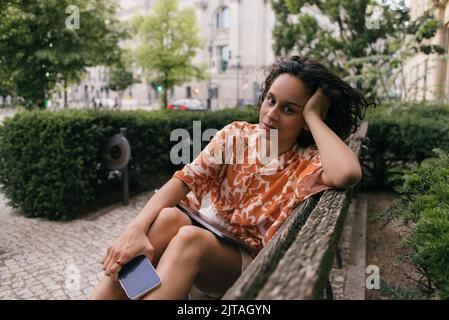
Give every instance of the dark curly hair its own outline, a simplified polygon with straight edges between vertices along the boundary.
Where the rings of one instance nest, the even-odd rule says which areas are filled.
[[[311,95],[320,87],[325,95],[329,97],[331,103],[326,118],[324,122],[343,140],[347,138],[351,132],[356,130],[359,124],[359,120],[363,119],[366,109],[371,106],[375,106],[374,102],[368,102],[360,91],[351,87],[348,83],[342,80],[319,62],[315,60],[297,56],[293,56],[289,58],[282,58],[268,70],[268,75],[265,81],[262,85],[262,92],[259,98],[258,107],[260,108],[266,97],[268,91],[275,79],[282,74],[287,73],[296,77],[302,81]],[[298,146],[305,147],[315,144],[312,134],[303,129],[298,138]]]

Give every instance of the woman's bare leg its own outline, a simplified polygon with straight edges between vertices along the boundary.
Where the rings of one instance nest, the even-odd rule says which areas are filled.
[[[195,226],[183,226],[170,242],[167,248],[161,258],[157,268],[158,273],[161,278],[161,286],[144,296],[143,299],[187,299],[193,283],[201,285],[200,289],[205,289],[209,292],[214,294],[221,295],[232,285],[239,276],[241,272],[241,256],[239,250],[233,246],[220,240],[209,231]]]
[[[178,209],[174,208],[164,208],[150,227],[148,234],[149,239],[154,248],[154,255],[152,261],[151,261],[156,267],[162,254],[167,247],[170,241],[177,233],[181,227],[191,224],[190,219]],[[127,299],[127,297],[119,282],[108,276],[104,276],[100,283],[91,295],[89,299],[102,300],[112,300]]]

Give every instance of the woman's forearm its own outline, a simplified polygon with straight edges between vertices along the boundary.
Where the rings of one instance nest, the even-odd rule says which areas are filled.
[[[354,153],[323,121],[317,113],[311,113],[307,115],[306,120],[318,148],[324,173],[333,186],[344,188],[358,183],[361,177],[361,168],[357,157]]]
[[[149,228],[156,218],[159,213],[163,208],[175,206],[178,202],[184,198],[190,190],[188,188],[182,181],[176,178],[172,178],[160,189],[153,195],[139,214],[135,219],[131,222],[129,227],[133,228],[137,228],[143,230],[147,232]]]

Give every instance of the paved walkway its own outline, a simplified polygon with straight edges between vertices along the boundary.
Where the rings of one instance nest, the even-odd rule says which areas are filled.
[[[9,299],[86,299],[98,283],[102,274],[100,261],[104,254],[107,246],[118,236],[128,224],[141,210],[152,193],[149,192],[130,199],[129,206],[115,206],[104,209],[78,220],[69,222],[58,222],[50,221],[40,218],[26,218],[19,212],[7,205],[7,200],[0,192],[0,300]],[[18,110],[13,109],[0,109],[0,123],[6,117],[14,115]]]
[[[128,224],[143,208],[151,193],[146,193],[131,199],[129,206],[119,206],[106,213],[91,215],[79,220],[68,222],[59,222],[49,221],[39,218],[27,218],[7,205],[4,197],[0,193],[0,300],[5,299],[83,299],[87,298],[98,283],[102,274],[100,261],[105,253],[105,249],[124,229]]]

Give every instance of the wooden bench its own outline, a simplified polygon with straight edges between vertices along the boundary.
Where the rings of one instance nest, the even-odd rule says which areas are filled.
[[[343,228],[347,212],[353,193],[353,188],[343,190],[339,189],[326,191],[319,195],[312,197],[301,203],[287,220],[275,236],[250,264],[235,283],[225,294],[221,299],[225,300],[246,299],[322,299],[326,294],[327,298],[332,299],[332,292],[329,280],[330,273],[336,254],[339,261],[338,244]],[[361,125],[346,141],[352,150],[359,156],[363,141],[367,133],[368,123],[363,121]]]

